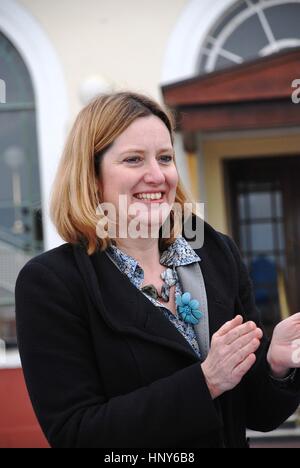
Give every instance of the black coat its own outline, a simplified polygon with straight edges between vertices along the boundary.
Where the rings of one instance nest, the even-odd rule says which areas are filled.
[[[240,384],[233,390],[212,401],[201,370],[199,359],[189,344],[158,308],[154,306],[104,254],[87,255],[82,247],[65,244],[31,260],[20,273],[16,288],[16,304],[18,339],[24,373],[32,403],[42,428],[52,447],[158,448],[245,447],[245,427],[260,431],[269,431],[277,427],[294,412],[299,403],[300,379],[298,373],[294,382],[285,389],[270,379],[266,359],[267,341],[263,342],[257,354],[257,362]],[[258,319],[248,275],[233,241],[205,225],[205,246],[196,252],[202,260],[201,265],[207,292],[211,335],[238,313],[258,323]]]

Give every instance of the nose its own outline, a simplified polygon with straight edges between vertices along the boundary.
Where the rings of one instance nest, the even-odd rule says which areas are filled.
[[[154,184],[158,185],[164,182],[165,182],[165,175],[162,170],[158,162],[155,160],[156,161],[151,161],[147,167],[146,174],[145,172],[144,178],[145,182],[150,184]]]

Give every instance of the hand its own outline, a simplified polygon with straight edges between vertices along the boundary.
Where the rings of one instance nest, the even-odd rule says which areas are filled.
[[[201,365],[204,376],[212,397],[214,399],[237,386],[256,361],[255,353],[259,347],[263,332],[258,328],[254,322],[246,322],[244,325],[242,316],[236,316],[233,320],[224,324],[212,338],[211,348],[206,359]]]
[[[275,327],[272,338],[267,357],[268,362],[271,368],[273,375],[278,378],[284,378],[292,368],[300,368],[300,354],[298,349],[300,344],[300,312],[280,322],[276,327]]]

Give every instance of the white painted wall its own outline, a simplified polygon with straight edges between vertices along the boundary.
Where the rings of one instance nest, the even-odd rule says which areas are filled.
[[[78,96],[81,83],[89,76],[100,75],[113,82],[117,88],[132,88],[139,91],[148,93],[155,98],[160,98],[159,88],[164,58],[165,49],[170,35],[188,0],[51,0],[19,0],[31,13],[36,19],[47,35],[56,51],[63,68],[63,72],[66,80],[72,118],[77,113],[80,107],[80,102]]]
[[[199,49],[208,31],[217,19],[235,0],[148,0],[0,0],[0,28],[19,49],[31,73],[37,98],[38,114],[38,139],[41,167],[41,177],[43,208],[44,214],[48,214],[48,202],[52,183],[67,131],[82,105],[79,97],[81,85],[91,76],[101,76],[114,85],[115,89],[132,89],[146,93],[161,101],[160,84],[194,76]],[[52,248],[61,242],[47,216],[44,220],[45,236],[45,249]],[[178,151],[183,178],[189,188],[188,177],[182,149],[178,140]]]

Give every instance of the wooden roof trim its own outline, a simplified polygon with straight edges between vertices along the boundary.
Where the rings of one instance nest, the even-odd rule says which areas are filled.
[[[247,129],[268,128],[289,127],[300,126],[300,104],[295,106],[291,101],[281,100],[272,102],[268,101],[262,102],[223,104],[216,106],[207,106],[191,108],[181,108],[178,121],[178,128],[185,133],[194,132],[199,130],[208,132],[213,131],[245,130]]]
[[[300,78],[300,49],[297,48],[290,51],[281,53],[258,59],[254,61],[235,66],[232,68],[218,71],[162,87],[163,96],[167,105],[174,107],[179,107],[187,105],[202,105],[259,100],[272,100],[276,99],[289,98],[292,93],[292,89],[291,84],[294,79]]]

